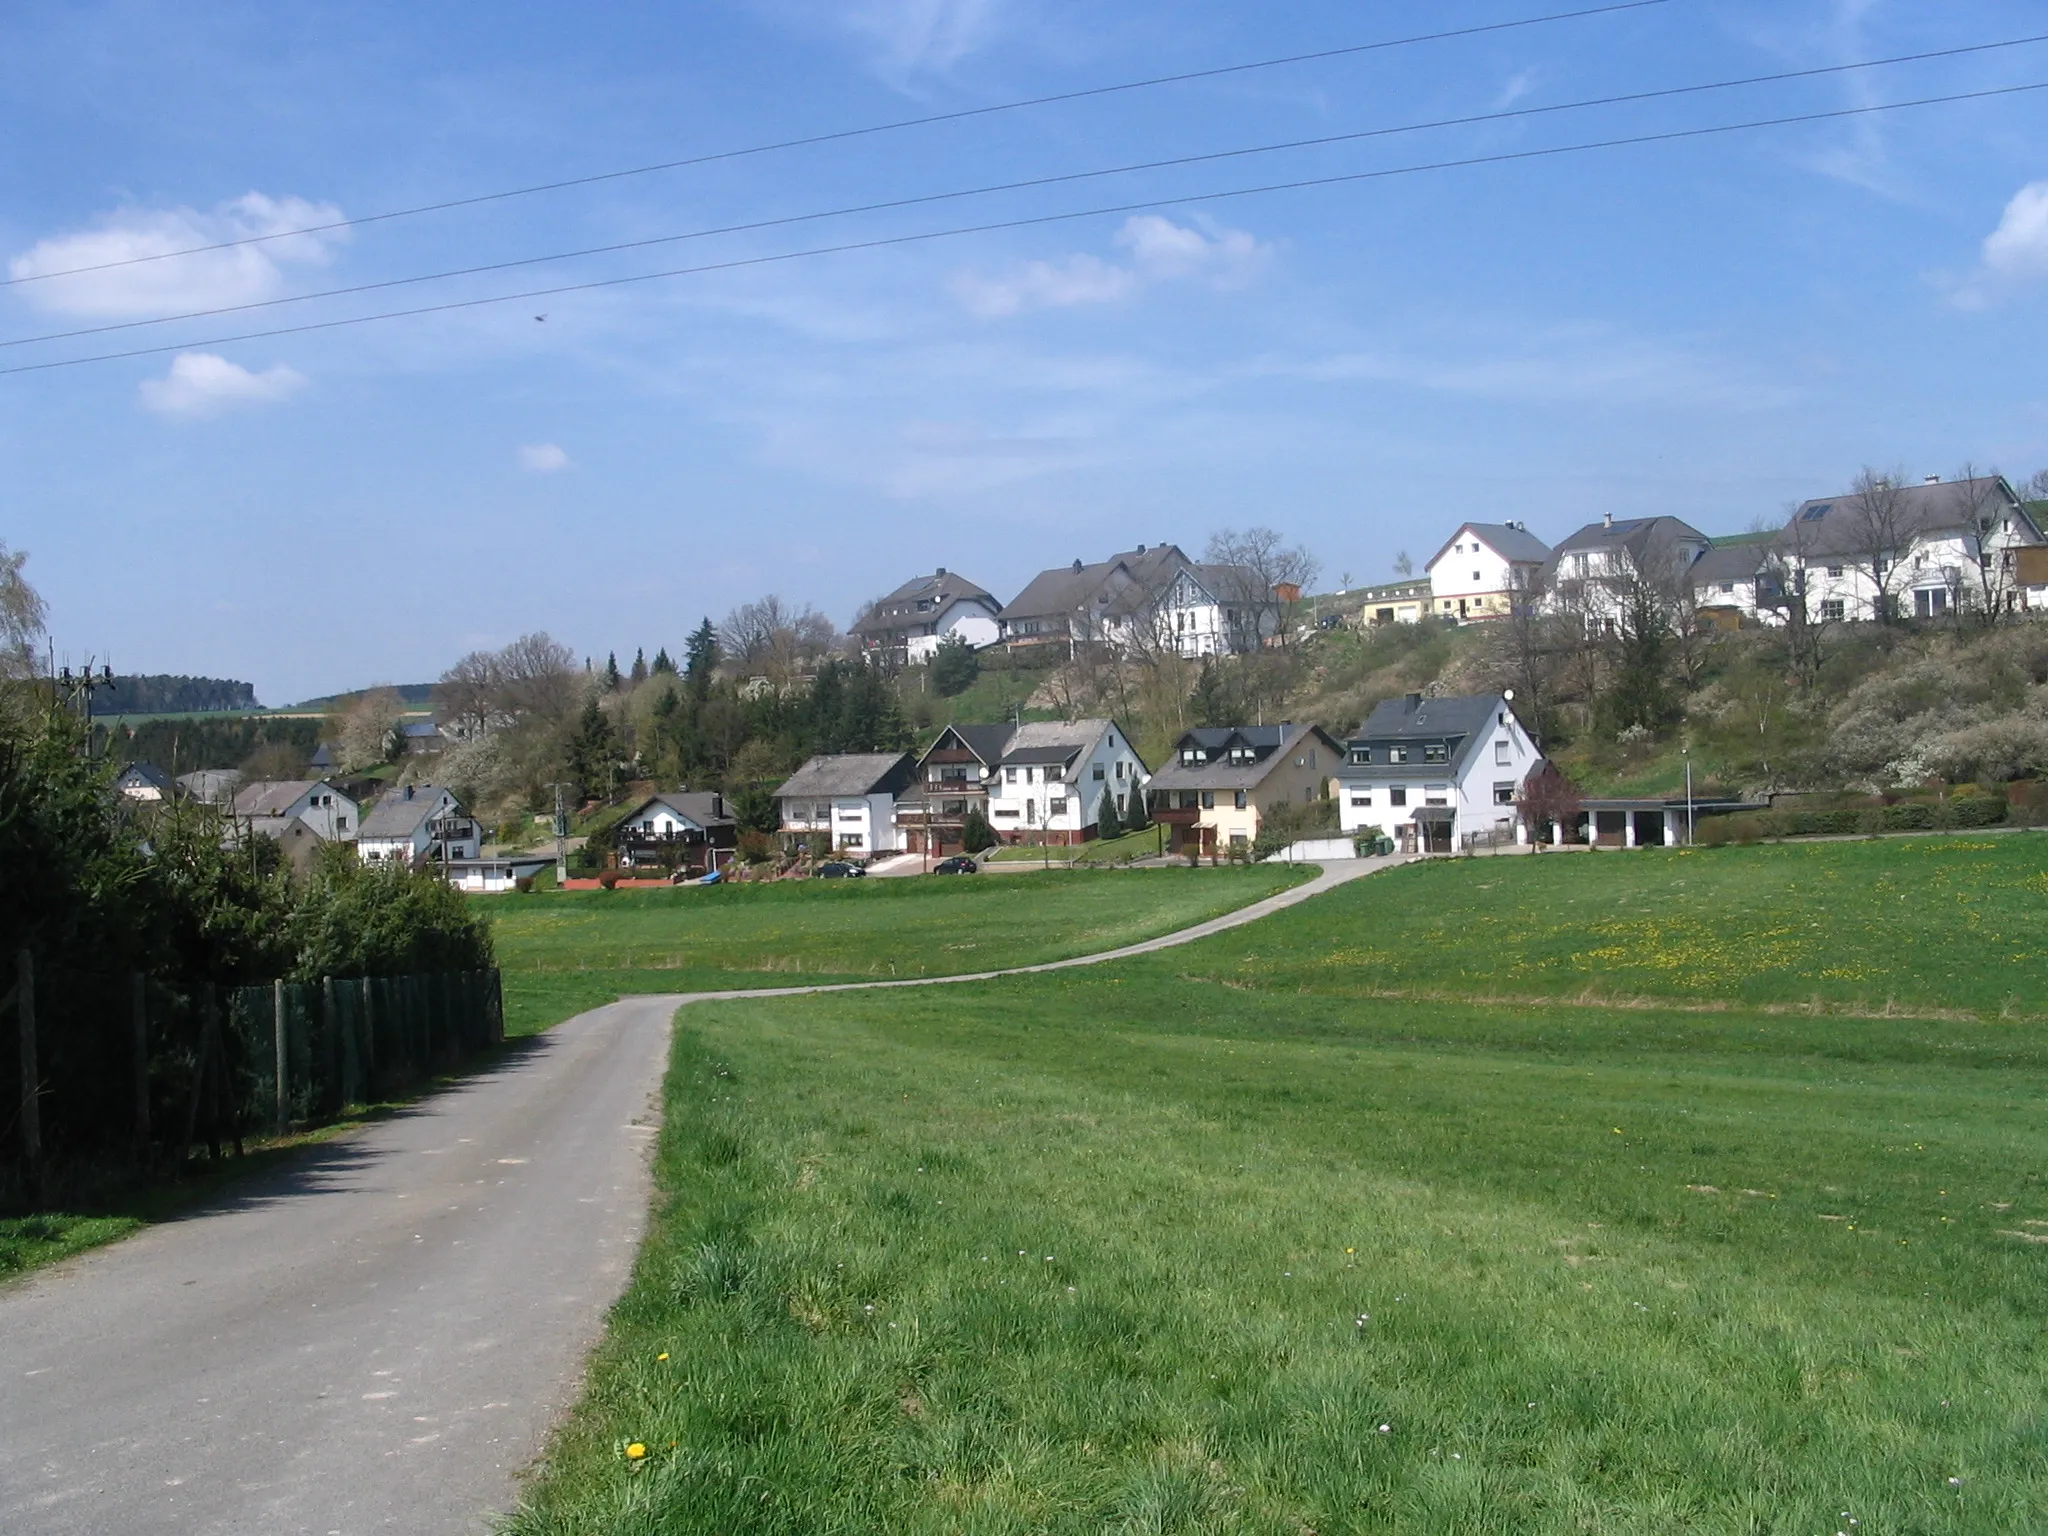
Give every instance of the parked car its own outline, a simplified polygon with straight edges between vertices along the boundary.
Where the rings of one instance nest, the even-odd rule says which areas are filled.
[[[932,873],[943,875],[972,874],[978,873],[978,864],[971,858],[964,856],[953,856],[942,860],[933,867]]]
[[[815,872],[814,878],[828,879],[837,878],[863,878],[866,874],[865,868],[861,865],[842,860],[833,860],[820,865]]]

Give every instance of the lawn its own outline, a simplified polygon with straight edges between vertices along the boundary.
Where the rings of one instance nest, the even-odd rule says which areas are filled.
[[[1164,843],[1158,826],[1149,826],[1116,838],[1094,840],[1078,846],[1054,846],[1049,848],[1020,845],[991,850],[987,857],[999,862],[1040,863],[1049,857],[1052,862],[1105,863],[1155,857]]]
[[[950,974],[1034,963],[1112,948],[1206,921],[1299,882],[1304,872],[1278,868],[1047,872],[1005,877],[927,877],[679,888],[671,890],[554,893],[492,899],[495,943],[504,976],[508,1034],[526,1034],[625,994],[794,985]]]
[[[1379,877],[1202,944],[1114,966],[943,989],[693,1006],[677,1031],[651,1236],[576,1410],[511,1527],[518,1532],[1090,1533],[2035,1532],[2048,1508],[2048,1333],[2048,1042],[2037,1025],[1999,1020],[2003,982],[1977,987],[1978,1019],[1782,1012],[1848,950],[1906,1000],[1945,996],[1951,982],[1912,974],[1949,933],[1994,956],[2013,923],[2040,930],[2048,844],[2013,838],[1448,863]],[[1799,927],[1818,888],[1846,937],[1702,971],[1668,1003],[1613,1007],[1552,971],[1568,945],[1605,943],[1604,923],[1682,900],[1693,920],[1732,935]],[[1326,955],[1368,936],[1414,997],[1385,998]],[[1557,999],[1479,1002],[1528,963]],[[1442,904],[1463,914],[1454,939],[1414,953]],[[1908,891],[1892,941],[1858,935]]]

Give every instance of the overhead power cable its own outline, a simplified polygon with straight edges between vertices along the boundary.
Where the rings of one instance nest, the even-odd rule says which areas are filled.
[[[0,377],[354,326],[626,286],[663,279],[773,265],[805,259],[926,243],[938,240],[1122,214],[1475,167],[1535,161],[1600,150],[1683,141],[1748,131],[1862,117],[1925,107],[2016,96],[2048,90],[2048,80],[1951,94],[1545,147],[1128,202],[822,246],[481,297],[112,352],[0,368]]]
[[[373,214],[42,273],[0,280],[1,288],[315,234],[319,234],[658,173],[1071,102],[1294,65],[1498,33],[1663,6],[1675,0],[1618,0],[1609,4],[1197,70],[839,130],[447,200]]]
[[[153,317],[0,340],[0,349],[104,334],[454,279],[722,236],[1124,175],[1457,127],[1471,126],[1792,81],[1987,52],[2048,42],[2048,33],[1875,60],[1534,106],[1210,152],[872,202],[501,261]]]

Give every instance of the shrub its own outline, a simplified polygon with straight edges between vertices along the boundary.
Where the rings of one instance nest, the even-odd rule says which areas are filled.
[[[1933,830],[1935,823],[1934,808],[1928,804],[1917,802],[1907,802],[1885,807],[1881,813],[1882,830],[1891,831]]]
[[[619,881],[619,872],[608,868],[599,874],[598,881],[601,888],[607,891],[613,890]]]
[[[532,876],[520,876],[515,879],[515,891],[519,894],[531,894],[534,888],[534,880]]]
[[[1957,828],[1971,828],[1993,826],[2004,822],[2007,814],[2007,803],[1999,797],[1979,794],[1954,798],[1949,803],[1950,823]]]
[[[1732,818],[1718,815],[1700,819],[1696,824],[1694,838],[1696,845],[1707,847],[1724,847],[1732,841]]]

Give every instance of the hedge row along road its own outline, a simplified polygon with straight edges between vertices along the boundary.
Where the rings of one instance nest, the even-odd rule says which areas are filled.
[[[1104,962],[1187,942],[1264,917],[1398,860],[1350,863],[1223,917],[1107,953],[961,977],[631,998],[583,1014],[515,1048],[490,1070],[412,1109],[327,1146],[191,1216],[66,1263],[0,1293],[0,1529],[54,1533],[477,1531],[514,1505],[517,1475],[540,1451],[551,1422],[573,1400],[586,1354],[627,1278],[644,1226],[649,1195],[648,1158],[672,1015],[681,1002],[896,986],[924,986]]]

